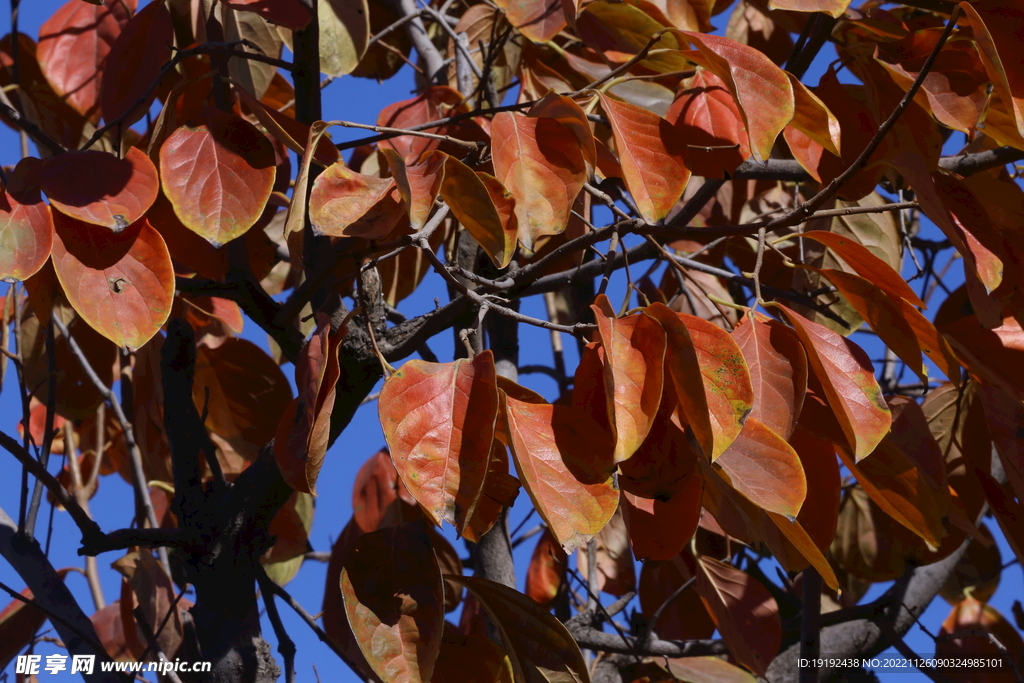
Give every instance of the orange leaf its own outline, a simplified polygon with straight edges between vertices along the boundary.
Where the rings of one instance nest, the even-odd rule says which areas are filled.
[[[96,151],[70,152],[53,157],[42,164],[39,179],[42,190],[60,212],[84,222],[102,225],[118,233],[142,217],[153,204],[159,191],[159,182],[156,170],[149,158],[138,148],[132,146],[122,159],[108,153]]]
[[[927,382],[927,373],[922,360],[922,350],[921,345],[899,305],[869,280],[860,276],[833,269],[814,269],[820,274],[825,276],[834,285],[885,344],[923,381]]]
[[[674,395],[695,438],[705,453],[712,453],[714,449],[714,435],[702,373],[695,346],[686,326],[676,313],[660,302],[656,302],[645,309],[646,313],[660,323],[665,328],[667,343],[665,362],[666,372],[671,379]],[[666,393],[671,389],[665,388]]]
[[[726,450],[740,433],[744,422],[752,409],[754,393],[748,366],[736,341],[721,328],[701,318],[680,313],[679,317],[687,327],[694,345],[703,376],[706,399],[710,414],[714,445],[709,457],[712,461]]]
[[[742,319],[732,332],[733,338],[741,349],[749,370],[754,394],[753,407],[748,419],[756,419],[783,438],[788,439],[793,432],[802,407],[807,385],[807,364],[806,355],[795,332],[778,322],[752,312]]]
[[[315,180],[310,194],[309,207],[310,222],[317,234],[338,237],[356,236],[371,239],[386,238],[392,231],[399,217],[399,208],[404,212],[390,196],[395,190],[395,181],[391,178],[381,178],[361,174],[346,167],[340,160],[323,171]],[[370,226],[369,233],[359,229]]]
[[[793,118],[789,125],[802,132],[815,142],[831,153],[840,156],[841,130],[838,119],[818,97],[796,77],[786,72],[793,88],[795,105]]]
[[[120,347],[139,348],[159,331],[169,316],[175,285],[170,256],[160,235],[143,219],[117,234],[106,229],[55,213],[55,236],[52,253],[54,269],[66,295],[74,308],[91,327]]]
[[[672,124],[679,138],[686,141],[687,147],[683,153],[686,165],[693,173],[714,178],[725,178],[750,156],[749,140],[737,102],[722,80],[711,71],[699,70],[685,89],[681,88],[664,117]]]
[[[601,460],[611,463],[611,439],[606,430],[578,409],[568,406],[525,403],[506,396],[504,400],[512,451],[518,473],[536,509],[567,553],[585,544],[599,532],[611,518],[618,504],[619,494],[611,474],[585,464],[583,458],[592,459],[595,453],[602,454]]]
[[[887,263],[862,245],[840,234],[824,231],[816,230],[803,233],[803,237],[812,239],[828,247],[860,276],[869,280],[882,289],[893,298],[903,298],[914,306],[926,308],[924,303],[902,277]]]
[[[348,328],[342,327],[332,332],[329,318],[321,312],[318,316],[318,328],[304,346],[296,365],[296,384],[299,394],[291,403],[278,424],[274,445],[274,454],[283,477],[295,490],[315,495],[317,479],[328,447],[331,415],[335,401],[336,385],[340,375],[338,350]]]
[[[447,86],[431,86],[416,98],[393,103],[381,110],[377,120],[378,126],[408,129],[414,126],[468,112],[469,108],[459,92]],[[427,152],[437,149],[453,154],[465,152],[465,148],[449,142],[415,136],[399,136],[380,142],[382,148],[391,147],[410,163],[417,163]],[[429,129],[433,133],[465,140],[486,140],[477,122],[466,120]]]
[[[604,381],[608,415],[615,438],[614,462],[618,463],[629,459],[640,446],[650,430],[662,398],[666,336],[663,327],[650,317],[640,314],[617,319],[606,296],[600,295],[592,306],[598,326],[598,332],[605,354]]]
[[[527,249],[533,250],[535,242],[542,237],[562,233],[567,226],[572,206],[586,179],[587,167],[577,131],[557,118],[548,116],[527,116],[512,112],[503,112],[496,115],[492,123],[493,159],[495,176],[511,193],[515,199],[515,212],[518,224],[519,239]]]
[[[684,154],[673,126],[659,116],[637,106],[608,97],[602,93],[599,98],[612,128],[625,183],[644,220],[650,223],[657,223],[667,215],[681,195],[690,177],[690,172],[684,163]]]
[[[791,446],[781,437],[756,419],[748,418],[736,440],[715,462],[728,474],[730,484],[758,507],[788,518],[795,518],[803,504],[807,489],[807,482],[798,456]]]
[[[396,468],[409,491],[436,525],[449,521],[461,533],[470,519],[479,500],[487,472],[498,412],[498,392],[492,353],[485,351],[472,360],[460,359],[452,363],[441,364],[415,360],[409,361],[387,379],[378,400],[379,416]]]
[[[444,620],[444,598],[442,576],[428,536],[419,524],[413,522],[368,533],[357,540],[344,565],[340,579],[346,614],[357,643],[370,666],[383,680],[407,683],[425,683],[429,681],[440,649]]]
[[[835,535],[840,503],[841,487],[840,471],[833,444],[810,433],[802,427],[798,427],[790,438],[790,443],[799,456],[807,483],[807,494],[797,520],[803,529],[822,553],[829,548]]]
[[[807,352],[808,360],[840,425],[857,461],[870,454],[888,431],[891,425],[891,416],[873,372],[870,360],[862,349],[847,339],[823,326],[806,319],[781,304],[776,304],[785,312]]]
[[[787,75],[763,53],[753,48],[721,36],[684,31],[683,35],[697,47],[701,58],[696,60],[721,78],[735,97],[743,115],[750,141],[750,147],[756,161],[763,161],[769,158],[776,139],[794,117],[794,99],[793,88]]]
[[[512,506],[519,494],[520,481],[509,473],[509,459],[506,446],[496,438],[492,446],[491,454],[479,501],[462,532],[463,536],[471,542],[479,542],[480,538],[496,524],[504,509]]]
[[[595,139],[591,130],[591,125],[584,110],[571,98],[549,91],[532,106],[527,115],[533,117],[553,118],[563,127],[571,131],[577,138],[584,158],[591,168],[597,165],[597,155]]]
[[[566,21],[562,8],[562,0],[496,0],[496,4],[504,10],[507,20],[527,38],[532,41],[539,43],[545,43],[555,37],[566,25]]]
[[[533,681],[556,680],[589,682],[586,665],[575,641],[560,621],[525,595],[512,588],[481,578],[448,576],[449,580],[464,587],[480,601],[499,631],[505,651],[508,655],[517,681]]]
[[[788,10],[802,12],[822,12],[828,14],[834,18],[838,18],[843,15],[850,3],[850,0],[769,0],[769,8],[775,10]]]
[[[777,654],[781,643],[782,630],[778,606],[775,600],[762,584],[747,574],[731,566],[708,557],[698,557],[696,587],[730,650],[738,662],[760,676],[764,676],[768,666]]]
[[[498,268],[506,268],[515,251],[518,231],[518,221],[515,211],[516,203],[507,190],[495,177],[488,174],[474,171],[454,157],[448,157],[444,166],[444,180],[441,186],[441,194],[451,208],[453,214],[480,245]]]
[[[26,280],[40,270],[49,258],[54,236],[54,223],[49,207],[42,202],[38,186],[30,175],[39,162],[28,158],[18,163],[8,179],[9,183],[0,194],[0,280],[7,282]]]
[[[625,491],[637,496],[666,500],[675,495],[695,469],[700,454],[691,444],[691,431],[677,425],[672,416],[679,406],[674,389],[670,381],[665,387],[661,404],[648,435],[634,454],[619,465],[619,485]]]
[[[415,505],[415,501],[408,492],[400,479],[387,449],[382,449],[368,459],[357,472],[353,485],[352,505],[353,511],[353,522],[363,532],[375,531],[380,527],[388,507],[398,498],[411,505]]]
[[[628,531],[633,554],[639,560],[668,560],[679,554],[695,533],[700,517],[703,483],[703,478],[696,470],[683,479],[675,494],[666,501],[638,497],[624,491],[622,497],[623,518]]]
[[[539,537],[531,558],[526,577],[524,593],[544,608],[549,606],[561,590],[565,580],[568,558],[548,528],[545,528]]]
[[[425,155],[417,164],[407,164],[403,158],[391,148],[383,147],[381,151],[386,159],[392,175],[408,208],[412,228],[417,231],[421,229],[432,211],[443,182],[445,163],[448,157],[443,153],[436,150]]]
[[[240,117],[207,108],[199,125],[180,127],[165,140],[160,149],[160,174],[163,190],[183,224],[217,247],[247,232],[260,217],[271,194],[276,174],[274,149],[269,140],[252,125]]]

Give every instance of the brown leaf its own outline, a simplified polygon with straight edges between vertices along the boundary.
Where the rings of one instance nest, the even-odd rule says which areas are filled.
[[[444,597],[441,573],[428,537],[419,523],[409,523],[365,534],[357,541],[344,564],[340,579],[346,613],[357,643],[376,674],[386,681],[417,683],[429,681],[440,649],[444,618]]]

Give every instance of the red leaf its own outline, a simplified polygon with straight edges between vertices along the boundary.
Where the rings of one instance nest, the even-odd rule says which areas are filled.
[[[748,418],[736,440],[715,462],[728,474],[730,484],[754,504],[767,511],[776,513],[789,518],[795,518],[803,504],[807,489],[807,482],[797,454],[784,439],[754,418]]]
[[[974,3],[964,2],[961,6],[970,24],[977,47],[995,92],[1010,111],[1016,123],[1018,133],[1024,136],[1024,76],[1017,67],[1020,59],[1020,16],[1009,7],[1003,7],[998,4],[981,0]]]
[[[335,400],[336,386],[340,373],[338,349],[345,336],[347,326],[332,332],[329,318],[324,314],[318,314],[318,328],[304,346],[296,365],[296,383],[298,394],[280,420],[274,445],[274,454],[283,477],[297,491],[315,494],[315,484],[327,450],[330,427],[330,419]]]
[[[353,521],[362,532],[369,532],[379,529],[388,507],[398,498],[411,505],[415,505],[415,501],[405,488],[400,479],[387,449],[382,449],[368,459],[361,467],[354,480],[352,501],[353,513]]]
[[[357,643],[370,666],[383,680],[421,683],[429,681],[440,649],[444,618],[444,595],[440,569],[428,536],[418,523],[409,523],[365,534],[356,542],[344,565],[340,578],[346,613]]]
[[[706,453],[714,453],[714,434],[702,372],[694,343],[686,326],[676,313],[659,301],[645,308],[645,312],[660,323],[665,328],[667,343],[665,362],[667,376],[671,379],[672,386],[664,389],[665,395],[672,393],[672,399],[669,403],[669,411],[675,411],[677,402],[700,448]],[[671,427],[666,425],[659,428],[663,436],[671,437]],[[666,398],[662,398],[662,407],[666,407]],[[639,495],[646,495],[636,491],[630,491]]]
[[[544,608],[549,606],[561,591],[565,580],[568,558],[548,528],[545,528],[539,537],[530,561],[527,571],[524,593]]]
[[[567,553],[585,544],[602,529],[611,518],[618,504],[619,494],[611,474],[584,464],[584,458],[611,462],[612,440],[606,430],[578,409],[568,406],[527,403],[505,396],[505,405],[512,452],[515,459],[516,469],[536,509]]]
[[[782,305],[778,305],[786,314],[805,348],[810,365],[821,384],[826,397],[858,462],[869,454],[891,427],[891,416],[876,379],[870,360],[860,347],[822,325],[809,321]]]
[[[824,245],[830,249],[860,276],[869,280],[894,298],[902,298],[917,307],[927,308],[924,303],[902,277],[887,263],[862,245],[842,235],[825,231],[816,230],[803,233],[803,237],[812,239]]]
[[[309,217],[316,234],[338,237],[360,236],[369,239],[378,239],[389,235],[398,219],[396,201],[388,202],[389,196],[395,189],[395,180],[361,174],[346,167],[341,160],[323,171],[314,182],[309,201]],[[358,229],[370,225],[373,232],[365,233]]]
[[[470,361],[462,359],[444,365],[417,360],[409,361],[387,379],[378,400],[379,416],[396,468],[409,491],[436,525],[448,521],[461,533],[469,521],[478,502],[487,472],[498,409],[498,395],[492,353],[486,351]]]
[[[700,518],[703,484],[703,476],[696,470],[683,479],[676,493],[666,501],[638,497],[624,491],[622,495],[623,517],[627,527],[634,556],[639,560],[668,560],[678,555],[695,533]]]
[[[32,169],[37,166],[38,160],[27,158],[19,163],[9,177],[9,183],[0,195],[0,280],[10,282],[26,280],[41,269],[49,257],[54,237],[54,223],[49,207],[42,202],[38,186],[30,176]]]
[[[619,101],[601,94],[600,101],[612,127],[625,183],[644,220],[650,223],[656,223],[665,217],[680,197],[690,177],[690,172],[684,162],[684,154],[675,130],[669,122],[654,114],[635,105]]]
[[[936,657],[956,658],[962,661],[966,658],[984,658],[985,662],[1000,661],[998,666],[988,666],[972,672],[962,669],[950,669],[949,678],[958,683],[1011,683],[1016,678],[1011,666],[1019,672],[1024,666],[1024,640],[1014,627],[993,607],[972,597],[968,596],[953,606],[952,610],[943,623],[936,641]]]
[[[686,165],[695,173],[708,177],[723,178],[746,160],[750,154],[749,140],[738,104],[721,79],[712,72],[701,70],[688,83],[689,87],[680,90],[666,114],[666,118],[675,128],[676,134],[688,144],[684,154]]]
[[[457,91],[447,86],[432,86],[421,95],[413,99],[393,103],[381,110],[377,120],[378,126],[408,129],[417,125],[469,112],[469,108],[463,101],[463,96]],[[453,154],[465,154],[465,148],[449,142],[414,136],[399,136],[380,142],[382,148],[391,147],[410,163],[418,163],[427,152],[437,149]],[[454,137],[460,139],[477,141],[486,139],[478,124],[470,119],[429,129],[432,133]]]
[[[37,54],[40,68],[57,94],[63,96],[73,108],[94,123],[100,119],[99,101],[102,73],[112,46],[135,10],[136,0],[108,0],[96,5],[76,0],[69,0],[41,26]]]
[[[574,131],[555,118],[543,116],[527,116],[511,112],[503,112],[496,115],[492,123],[493,157],[495,177],[513,194],[520,240],[526,248],[532,250],[536,241],[541,237],[563,233],[568,224],[571,208],[586,179],[587,169],[582,149]]]
[[[274,23],[292,30],[302,30],[308,25],[312,17],[310,10],[301,0],[223,0],[224,4],[235,10],[253,12]]]
[[[604,384],[609,419],[615,439],[614,462],[619,463],[629,459],[642,443],[650,430],[661,403],[664,375],[664,360],[666,344],[665,330],[654,319],[642,314],[617,319],[606,296],[599,295],[592,307],[598,326],[598,334],[604,348]]]
[[[153,204],[159,192],[159,181],[155,166],[139,148],[131,147],[122,160],[110,153],[95,151],[71,152],[55,156],[43,163],[40,175],[40,187],[59,211],[83,222],[101,225],[118,232],[140,219]]]
[[[272,191],[276,172],[274,150],[269,140],[250,123],[234,115],[207,109],[200,125],[179,127],[164,142],[160,149],[160,174],[163,190],[183,224],[217,247],[245,233],[260,217]]]
[[[751,47],[721,36],[685,31],[681,32],[698,48],[701,59],[694,60],[716,73],[725,83],[736,99],[744,118],[754,160],[763,161],[769,158],[776,139],[794,115],[794,100],[793,89],[788,76],[763,53]]]
[[[481,537],[497,523],[504,509],[512,506],[519,494],[520,483],[517,478],[509,474],[509,458],[506,446],[496,438],[492,446],[489,464],[478,504],[462,532],[464,537],[472,542],[479,542]]]
[[[451,208],[454,215],[486,252],[496,267],[503,268],[507,266],[515,252],[518,227],[514,201],[506,189],[495,177],[488,174],[474,171],[454,157],[447,157],[444,168],[444,180],[441,186],[442,195]]]
[[[744,422],[752,409],[754,394],[748,366],[739,347],[731,336],[721,328],[701,318],[680,312],[679,317],[686,325],[693,341],[703,376],[706,399],[711,419],[711,426],[714,437],[714,445],[709,457],[713,460],[726,450],[740,433]]]
[[[532,41],[539,43],[546,43],[555,37],[566,25],[566,19],[562,10],[562,0],[496,0],[496,4],[504,10],[507,20],[527,38]]]
[[[103,118],[108,123],[126,115],[119,123],[121,130],[126,130],[130,125],[144,116],[155,98],[155,91],[144,97],[151,84],[158,80],[162,68],[170,58],[174,32],[171,15],[164,3],[154,2],[146,6],[127,23],[111,47],[103,72],[100,87],[100,102]]]
[[[733,330],[732,336],[740,348],[749,368],[754,395],[753,407],[748,419],[756,419],[783,438],[788,439],[793,432],[803,404],[807,383],[807,364],[806,355],[795,333],[780,323],[756,314],[747,314]]]
[[[777,654],[781,643],[782,631],[778,605],[766,588],[759,582],[747,574],[731,566],[707,557],[701,557],[697,559],[696,587],[730,650],[738,662],[760,676],[764,676],[768,666]]]
[[[52,252],[54,268],[66,295],[74,308],[91,327],[121,347],[139,348],[159,331],[169,316],[174,292],[174,277],[169,254],[161,236],[143,219],[117,234],[105,229],[55,213],[55,238]]]
[[[444,178],[445,164],[448,156],[438,150],[427,154],[418,163],[409,164],[393,149],[385,147],[380,150],[384,155],[397,186],[408,208],[412,229],[418,231],[424,226],[434,207],[435,201],[441,189]]]
[[[650,621],[658,610],[665,605],[658,619],[653,625],[653,630],[660,638],[672,640],[705,639],[712,636],[716,628],[702,601],[692,585],[666,605],[666,601],[693,575],[693,557],[686,552],[669,561],[659,562],[651,560],[643,563],[639,585],[639,595],[642,613]]]

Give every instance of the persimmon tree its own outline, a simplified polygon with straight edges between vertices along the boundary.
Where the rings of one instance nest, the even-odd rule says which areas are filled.
[[[273,681],[282,673],[267,640],[276,642],[287,680],[293,681],[295,648],[278,611],[292,608],[362,679],[386,681],[805,681],[872,674],[816,664],[815,659],[874,656],[891,646],[914,658],[903,636],[940,592],[953,608],[943,624],[930,624],[938,656],[984,656],[988,668],[924,670],[934,680],[1018,681],[1024,669],[1020,602],[1015,626],[988,604],[1004,567],[995,535],[1024,560],[1024,279],[1024,198],[1013,162],[1024,158],[1024,12],[1012,1],[730,0],[261,0],[68,0],[33,37],[16,32],[0,41],[0,117],[23,136],[23,160],[4,171],[0,226],[4,368],[22,403],[19,432],[0,432],[22,495],[0,511],[0,551],[27,585],[0,615],[0,662],[20,653],[47,619],[68,652],[119,660],[211,660],[210,682]],[[376,400],[386,448],[368,458],[353,483],[353,514],[330,551],[307,551],[319,473],[329,450],[367,400]],[[381,110],[374,124],[333,120],[320,95],[357,77],[386,81],[409,63],[419,90]],[[79,545],[95,608],[77,603],[39,544],[44,496],[81,530]],[[129,528],[101,529],[89,511],[100,477],[117,475],[133,485]],[[285,587],[309,560],[330,561],[321,610],[297,604]],[[531,536],[508,528],[512,506],[541,520],[522,594],[510,549]],[[529,325],[551,331],[550,364],[520,362],[519,331]],[[402,313],[402,304],[428,277],[447,288],[448,299],[424,314]],[[123,575],[119,599],[104,606],[98,556]],[[521,373],[547,374],[558,388],[547,397],[518,383]],[[826,44],[839,56],[817,79],[805,76]],[[245,323],[267,331],[270,352],[238,336]],[[437,358],[429,342],[453,334],[455,358]],[[339,144],[330,135],[340,127],[367,129],[366,137]],[[871,583],[896,582],[878,600],[861,602]],[[467,557],[437,531],[444,524],[466,541]],[[543,301],[544,318],[525,314],[528,301]],[[275,633],[261,632],[261,602]],[[86,680],[116,679],[98,668]]]

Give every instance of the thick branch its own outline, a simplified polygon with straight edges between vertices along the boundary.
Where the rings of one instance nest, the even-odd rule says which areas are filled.
[[[727,654],[728,650],[722,640],[692,640],[680,641],[650,640],[637,644],[637,638],[630,636],[623,637],[617,634],[604,632],[571,620],[565,626],[581,648],[604,651],[609,653],[636,654],[643,656],[690,657],[703,656],[715,656]]]

